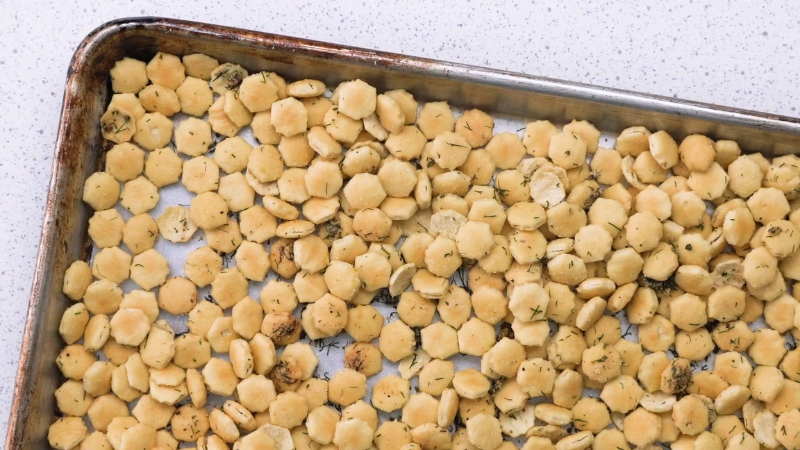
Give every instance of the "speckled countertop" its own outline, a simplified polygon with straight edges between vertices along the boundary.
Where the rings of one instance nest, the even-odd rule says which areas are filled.
[[[85,1],[16,1],[0,0],[0,100],[0,142],[5,156],[0,159],[0,244],[5,258],[0,265],[0,403],[0,430],[5,430],[40,231],[67,65],[76,46],[87,33],[106,21],[127,16],[154,15],[196,20],[521,72],[793,116],[798,114],[800,67],[796,46],[800,45],[800,23],[793,0],[774,0],[753,8],[753,2],[677,0],[648,5],[653,2],[585,0],[580,7],[558,0],[494,1],[487,0],[445,1],[432,0],[392,1],[240,1],[234,6],[224,1],[181,2],[149,0]]]

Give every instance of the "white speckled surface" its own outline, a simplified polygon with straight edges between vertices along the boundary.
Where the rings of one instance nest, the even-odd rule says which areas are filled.
[[[403,7],[383,5],[395,2],[361,1],[238,1],[235,7],[224,1],[197,1],[194,6],[182,6],[184,2],[147,0],[106,2],[86,1],[0,1],[0,100],[0,141],[5,156],[0,161],[0,244],[5,256],[0,268],[0,410],[0,430],[5,430],[47,188],[66,68],[74,49],[86,34],[107,20],[128,16],[153,15],[190,19],[528,73],[788,115],[798,116],[800,65],[795,47],[800,45],[800,23],[792,0],[772,0],[755,9],[751,2],[675,0],[647,7],[648,2],[586,0],[580,8],[555,0],[497,2],[488,0],[452,1],[418,0],[403,2]]]

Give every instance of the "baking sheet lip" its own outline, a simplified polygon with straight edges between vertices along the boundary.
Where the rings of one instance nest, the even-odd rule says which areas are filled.
[[[184,20],[148,16],[125,18],[107,22],[92,33],[102,32],[115,28],[145,28],[152,27],[195,34],[241,40],[251,44],[280,45],[288,47],[292,52],[329,59],[343,59],[360,65],[382,65],[394,70],[412,73],[423,71],[430,75],[470,82],[524,90],[557,97],[561,97],[682,116],[687,116],[715,122],[748,126],[800,135],[800,118],[664,96],[502,70],[363,48],[271,33]]]
[[[130,17],[107,22],[89,33],[78,46],[68,68],[53,161],[52,172],[27,312],[7,430],[6,449],[18,448],[29,405],[24,404],[35,385],[31,371],[34,333],[43,325],[37,318],[36,313],[41,302],[46,300],[42,285],[47,263],[55,249],[55,234],[58,210],[58,185],[67,173],[63,161],[65,142],[72,128],[70,117],[75,111],[75,102],[79,95],[75,89],[79,77],[85,75],[80,70],[93,52],[97,51],[101,43],[117,34],[132,30],[149,28],[164,33],[178,32],[236,39],[253,44],[287,46],[289,50],[317,57],[343,59],[359,64],[376,65],[379,61],[388,68],[412,73],[422,71],[434,76],[457,79],[467,82],[513,88],[555,96],[695,117],[716,122],[731,123],[800,135],[800,119],[790,117],[665,97],[505,71],[360,48],[268,33],[182,20],[157,17]]]
[[[84,38],[75,51],[69,63],[59,120],[59,124],[53,159],[51,175],[42,223],[42,230],[39,242],[39,250],[36,260],[23,333],[12,401],[10,406],[5,446],[8,450],[20,448],[22,438],[21,434],[29,411],[29,406],[26,402],[31,397],[30,393],[35,387],[35,378],[30,375],[33,371],[34,333],[42,333],[42,324],[36,315],[40,305],[46,298],[43,282],[47,263],[52,257],[52,252],[57,250],[56,234],[58,211],[58,186],[63,178],[69,174],[63,161],[66,149],[64,143],[73,128],[70,117],[75,110],[75,105],[79,95],[76,91],[76,83],[82,74],[78,69],[103,38],[97,35],[98,28]]]

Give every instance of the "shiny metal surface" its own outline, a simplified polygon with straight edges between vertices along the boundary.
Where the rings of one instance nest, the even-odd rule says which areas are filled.
[[[618,132],[631,125],[643,125],[652,130],[665,129],[678,140],[690,133],[704,133],[714,138],[737,140],[745,151],[758,151],[768,154],[794,153],[800,148],[800,123],[798,119],[672,99],[481,68],[212,25],[160,18],[132,18],[107,23],[88,35],[76,51],[69,68],[40,247],[32,289],[6,443],[6,449],[49,448],[45,437],[56,412],[53,392],[62,381],[54,360],[63,345],[57,331],[61,315],[71,302],[61,292],[64,269],[75,259],[88,257],[87,220],[92,211],[80,201],[84,179],[101,166],[105,148],[97,122],[109,99],[108,69],[122,56],[132,56],[146,61],[159,50],[175,54],[206,53],[222,61],[236,62],[251,70],[273,70],[292,79],[317,78],[331,86],[348,79],[361,78],[380,89],[406,88],[421,100],[448,100],[455,106],[481,108],[491,113],[564,123],[576,119],[588,119],[604,132]]]

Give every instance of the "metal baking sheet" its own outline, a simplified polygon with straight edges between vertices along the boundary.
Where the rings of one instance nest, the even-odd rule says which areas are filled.
[[[47,198],[43,228],[29,304],[5,448],[47,448],[47,428],[54,419],[56,410],[53,393],[63,380],[53,361],[63,345],[57,331],[62,312],[72,303],[61,292],[64,270],[75,259],[88,259],[92,250],[86,231],[92,210],[81,202],[83,180],[102,166],[105,147],[97,122],[110,98],[109,70],[115,61],[127,55],[147,61],[158,51],[177,54],[204,53],[223,61],[238,63],[251,71],[270,70],[292,79],[317,78],[332,86],[349,79],[360,78],[382,90],[405,88],[421,100],[448,100],[456,109],[478,107],[497,117],[510,128],[529,119],[547,119],[560,125],[575,119],[587,119],[604,132],[604,139],[634,124],[667,131],[678,140],[691,133],[704,133],[716,139],[735,139],[745,151],[757,151],[770,155],[793,153],[800,147],[800,123],[798,119],[494,70],[200,23],[160,18],[132,18],[109,22],[89,34],[75,52],[68,71],[49,194]]]

